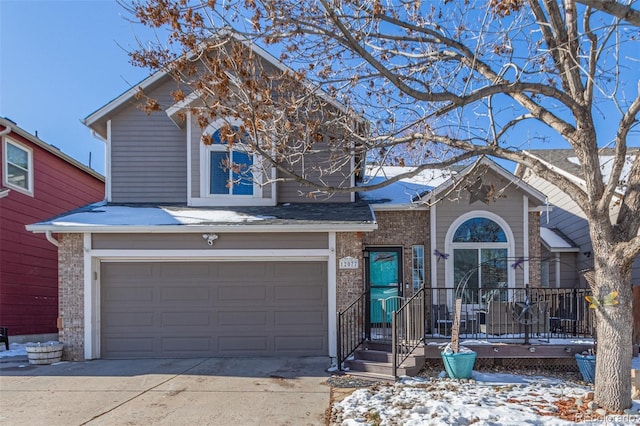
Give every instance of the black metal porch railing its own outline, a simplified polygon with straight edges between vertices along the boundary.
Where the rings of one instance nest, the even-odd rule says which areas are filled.
[[[392,366],[393,376],[397,378],[397,371],[399,366],[411,355],[414,350],[424,342],[425,334],[425,309],[426,305],[425,300],[426,293],[423,286],[397,310],[393,312],[392,321]]]
[[[537,343],[560,339],[595,338],[595,316],[584,296],[591,296],[591,289],[505,288],[466,289],[463,294],[456,294],[455,288],[422,288],[414,296],[407,300],[396,297],[371,301],[369,291],[365,292],[343,311],[338,314],[338,340],[337,344],[338,368],[342,369],[343,362],[368,340],[391,344],[394,372],[422,342],[429,340],[440,341],[450,339],[453,323],[453,309],[456,297],[463,299],[459,330],[461,340],[470,339],[490,342]]]
[[[357,348],[363,344],[369,336],[369,330],[370,328],[368,319],[369,299],[369,291],[366,291],[360,296],[344,310],[338,313],[337,324],[338,341],[337,344],[337,367],[341,370],[344,361],[355,352]]]
[[[594,316],[585,297],[591,295],[591,289],[506,288],[466,290],[461,296],[463,300],[460,329],[460,337],[468,339],[480,339],[488,341],[518,341],[528,344],[531,339],[547,341],[551,339],[586,338],[593,337],[595,328]],[[457,296],[452,288],[427,290],[427,323],[425,336],[432,339],[450,338],[453,321],[453,307]]]

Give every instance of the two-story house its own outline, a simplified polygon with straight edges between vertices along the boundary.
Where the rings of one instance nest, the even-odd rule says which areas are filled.
[[[251,165],[261,160],[236,147],[226,147],[219,121],[198,126],[184,103],[147,115],[137,107],[136,88],[124,93],[86,118],[85,123],[107,146],[106,201],[28,227],[33,232],[57,232],[59,241],[63,298],[60,302],[61,333],[67,359],[115,358],[292,355],[337,357],[337,314],[367,291],[371,306],[378,304],[377,297],[409,296],[423,285],[435,289],[454,288],[462,275],[489,259],[502,258],[494,276],[477,274],[468,288],[521,288],[539,283],[539,268],[526,260],[540,257],[539,216],[544,209],[545,196],[488,159],[453,174],[427,172],[380,190],[335,194],[332,198],[311,200],[301,195],[300,184],[255,176],[248,180],[232,175],[237,171],[217,165],[237,155]],[[170,76],[160,71],[138,85],[150,96],[167,101],[174,84]],[[336,171],[335,184],[354,185],[355,180],[344,182],[344,177],[354,175],[355,160]],[[359,185],[366,186],[394,169],[371,169]],[[253,46],[260,59],[282,67],[271,55]],[[471,184],[461,184],[462,177],[469,175]],[[213,142],[204,146],[203,133]]]
[[[0,118],[1,151],[0,156],[0,167],[2,178],[0,189],[0,326],[8,328],[11,342],[56,340],[59,295],[58,282],[58,259],[57,248],[48,241],[55,241],[51,234],[35,235],[25,229],[25,225],[52,217],[81,206],[104,199],[104,177],[94,170],[82,164],[36,136],[29,133],[8,119]]]

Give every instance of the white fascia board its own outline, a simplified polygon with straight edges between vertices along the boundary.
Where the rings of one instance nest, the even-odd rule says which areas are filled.
[[[522,190],[542,204],[546,201],[546,196],[535,188],[513,174],[509,172],[493,161],[484,157],[479,164],[485,165],[505,179],[514,182],[515,187]],[[429,194],[429,200],[437,199],[438,194],[449,188],[454,182],[453,177],[450,177],[448,180],[432,190]],[[455,177],[461,180],[472,168],[475,164],[471,164],[464,169],[459,173]]]
[[[546,250],[552,253],[576,253],[580,251],[580,247],[571,247],[555,248],[548,246],[541,238],[541,242],[543,246],[544,246]]]
[[[544,206],[530,207],[529,206],[528,211],[531,212],[548,212],[553,211],[554,207],[555,206],[549,205],[542,205]]]
[[[99,225],[83,225],[73,226],[38,224],[27,225],[26,230],[35,233],[43,233],[48,231],[56,233],[177,233],[224,232],[242,233],[256,232],[265,233],[276,232],[280,233],[288,232],[367,232],[376,230],[378,226],[374,223],[367,224],[312,224],[252,225],[190,225],[136,226],[114,225],[109,226]]]
[[[523,153],[533,158],[534,158],[542,163],[551,170],[567,178],[576,184],[583,188],[587,185],[584,180],[572,174],[561,168],[555,166],[549,162],[525,150]]]
[[[136,93],[140,89],[145,89],[157,82],[167,75],[166,71],[158,71],[145,79],[141,82],[128,90],[102,107],[85,118],[82,122],[89,128],[97,122],[116,109],[130,100]]]

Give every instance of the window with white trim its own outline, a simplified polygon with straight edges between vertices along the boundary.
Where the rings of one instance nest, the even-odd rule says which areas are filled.
[[[33,196],[33,153],[30,148],[5,137],[4,144],[3,184],[8,187]]]
[[[216,130],[209,136],[211,144],[205,146],[206,159],[207,187],[206,197],[226,197],[230,196],[239,197],[252,197],[258,195],[259,190],[254,173],[255,155],[249,151],[248,147],[237,135],[238,127],[223,127]],[[227,130],[230,134],[224,134]]]
[[[480,293],[486,298],[506,300],[509,277],[508,266],[509,247],[506,233],[498,223],[486,217],[474,217],[465,221],[456,229],[451,242],[451,247],[453,251],[453,274],[455,287],[459,289],[466,304],[478,304]]]
[[[412,279],[414,292],[418,290],[424,285],[425,270],[424,257],[424,245],[412,245]]]

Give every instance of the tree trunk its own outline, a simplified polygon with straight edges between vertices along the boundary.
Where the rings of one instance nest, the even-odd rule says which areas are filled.
[[[602,262],[596,259],[595,276],[595,281],[592,285],[593,294],[600,300],[600,305],[595,308],[597,341],[595,390],[595,400],[600,406],[609,410],[618,412],[631,407],[631,373],[633,324],[632,305],[631,267],[622,259],[618,259],[610,252],[600,256],[594,253]],[[619,303],[615,305],[604,303],[604,297],[614,291],[619,291],[617,299]],[[594,242],[594,252],[597,251],[598,243]]]

